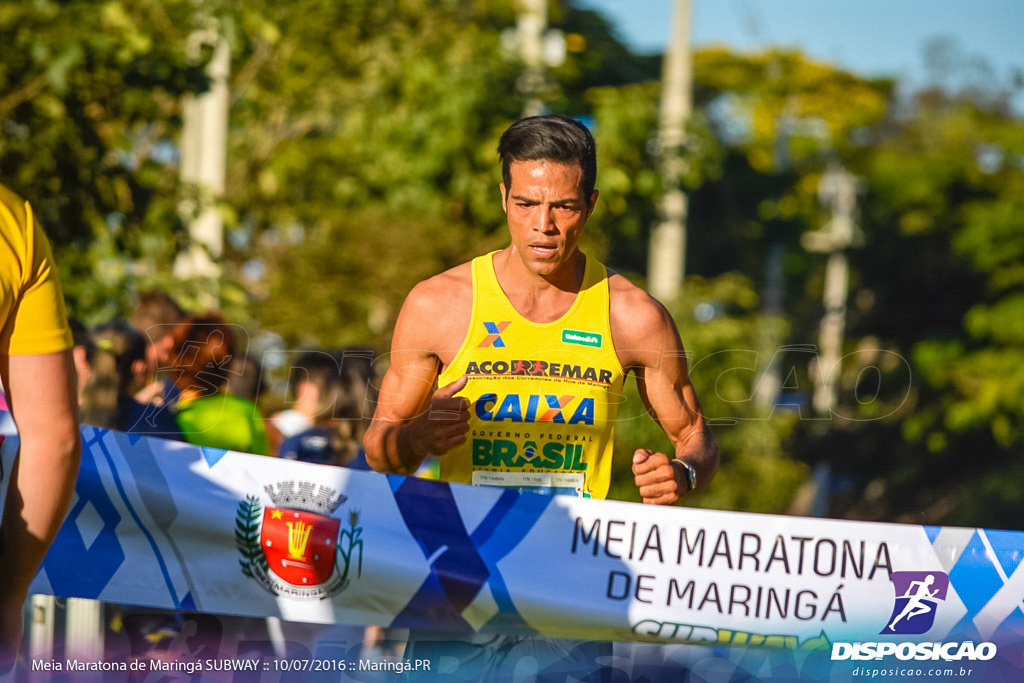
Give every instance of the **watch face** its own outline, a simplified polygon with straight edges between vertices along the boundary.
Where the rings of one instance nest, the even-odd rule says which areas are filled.
[[[688,490],[693,491],[697,486],[697,479],[696,472],[695,468],[691,465],[684,462],[684,464],[687,470],[687,476]]]

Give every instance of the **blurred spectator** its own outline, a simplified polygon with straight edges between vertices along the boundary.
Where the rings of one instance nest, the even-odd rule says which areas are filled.
[[[362,447],[362,437],[369,423],[376,397],[373,379],[372,351],[365,349],[348,349],[334,356],[335,362],[322,373],[315,411],[311,411],[316,417],[312,427],[286,438],[281,444],[279,455],[283,458],[363,469],[368,469]]]
[[[295,397],[291,407],[275,412],[270,419],[272,425],[285,439],[313,427],[321,410],[321,393],[329,377],[337,375],[339,359],[325,350],[310,350],[302,353],[290,369],[287,398]]]
[[[147,383],[136,395],[137,401],[159,405],[173,405],[176,399],[176,392],[173,382],[164,380],[158,373],[170,363],[173,341],[171,334],[177,324],[185,319],[186,313],[168,293],[160,290],[147,290],[138,293],[135,307],[129,324],[142,334],[146,341]]]
[[[81,321],[76,318],[69,316],[68,323],[72,335],[73,343],[72,353],[77,377],[78,401],[80,405],[85,388],[89,381],[91,369],[95,354],[95,344],[88,329]]]
[[[96,327],[90,335],[92,350],[87,368],[88,381],[83,388],[80,409],[80,419],[83,424],[129,432],[182,440],[181,432],[172,413],[163,407],[140,403],[134,399],[134,394],[147,384],[146,339],[124,319],[119,318]],[[173,636],[181,619],[176,612],[140,609],[105,603],[95,614],[105,613],[104,622],[118,626],[105,633],[105,639],[123,632],[130,642],[147,642],[154,645]],[[65,610],[69,616],[74,610],[76,623],[83,624],[93,613],[85,600],[68,600]],[[136,651],[145,652],[136,645]]]
[[[262,366],[259,362],[244,355],[237,355],[232,360],[229,367],[228,390],[231,394],[248,400],[258,405],[263,388],[261,384]]]
[[[198,445],[266,455],[270,453],[265,427],[256,405],[247,399],[232,395],[227,390],[231,362],[236,352],[235,326],[228,324],[218,312],[189,316],[172,330],[172,355],[168,367],[168,373],[180,393],[178,398],[177,421],[186,441]]]
[[[172,412],[162,407],[138,402],[133,396],[146,385],[148,374],[145,337],[124,319],[116,319],[95,328],[91,339],[95,348],[89,381],[84,390],[81,408],[81,421],[85,424],[173,439],[182,439],[182,434]]]

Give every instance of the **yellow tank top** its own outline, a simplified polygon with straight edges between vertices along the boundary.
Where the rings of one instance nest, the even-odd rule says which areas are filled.
[[[472,260],[473,308],[469,331],[455,358],[440,374],[441,387],[468,374],[467,386],[458,394],[470,400],[470,430],[465,444],[440,457],[440,479],[453,482],[503,486],[525,490],[605,498],[610,485],[614,423],[622,394],[624,372],[613,347],[610,327],[608,277],[604,265],[588,257],[582,288],[569,310],[558,320],[541,324],[530,321],[516,311],[500,287],[493,266],[493,252]]]

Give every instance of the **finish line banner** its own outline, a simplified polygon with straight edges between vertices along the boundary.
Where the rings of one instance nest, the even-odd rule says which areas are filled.
[[[70,512],[33,585],[32,592],[159,608],[314,622],[471,632],[520,632],[598,640],[675,642],[832,652],[832,660],[877,660],[879,655],[944,661],[953,657],[985,659],[992,647],[1024,641],[1024,532],[854,522],[654,506],[440,483],[224,451],[84,426],[82,466]],[[3,445],[3,473],[9,473],[17,441],[10,436]],[[972,650],[938,650],[936,644],[970,642]]]

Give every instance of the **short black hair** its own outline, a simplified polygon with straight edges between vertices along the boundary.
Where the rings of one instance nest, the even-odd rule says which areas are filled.
[[[132,383],[132,366],[136,361],[144,360],[146,355],[147,341],[144,335],[133,327],[125,318],[115,318],[99,325],[94,330],[93,335],[97,348],[107,352],[113,356],[118,385],[118,392],[127,396]],[[94,375],[98,373],[94,367]]]
[[[523,118],[511,125],[501,136],[498,147],[506,193],[511,189],[511,164],[516,161],[547,160],[564,163],[577,163],[582,170],[581,188],[588,203],[596,183],[597,162],[596,157],[596,144],[590,131],[584,124],[567,116],[552,114]]]
[[[289,389],[293,391],[300,382],[311,382],[320,389],[323,389],[328,377],[339,372],[340,363],[337,357],[328,350],[320,349],[311,349],[302,352],[289,370]]]

